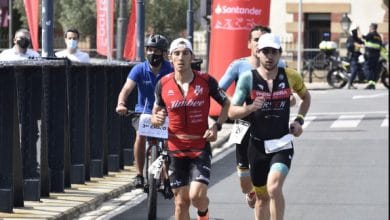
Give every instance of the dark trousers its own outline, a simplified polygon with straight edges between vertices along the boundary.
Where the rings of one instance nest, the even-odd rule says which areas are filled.
[[[369,56],[365,56],[366,61],[365,64],[365,71],[367,71],[366,75],[368,76],[368,80],[376,82],[377,78],[378,70],[379,52],[378,54],[371,53]]]

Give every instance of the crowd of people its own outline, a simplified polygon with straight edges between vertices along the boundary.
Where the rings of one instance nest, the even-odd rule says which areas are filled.
[[[0,61],[8,61],[29,60],[38,59],[42,56],[39,53],[29,48],[32,46],[31,35],[28,29],[22,28],[15,32],[13,40],[13,47],[9,49],[3,50],[0,54]],[[66,45],[66,49],[56,52],[55,56],[59,58],[67,58],[73,62],[88,63],[90,62],[90,57],[88,53],[82,51],[78,48],[78,44],[80,35],[77,29],[72,28],[67,30],[64,34],[64,40]]]

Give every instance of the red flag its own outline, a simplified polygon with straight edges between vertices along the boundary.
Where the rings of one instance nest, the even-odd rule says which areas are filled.
[[[136,60],[136,39],[137,41],[136,32],[136,6],[137,0],[132,0],[131,16],[129,20],[127,30],[126,41],[123,54],[123,57],[127,59],[132,61]]]
[[[208,72],[218,80],[222,77],[228,66],[233,60],[242,57],[249,56],[250,51],[247,47],[248,32],[255,25],[269,25],[270,0],[232,0],[228,1],[222,0],[214,0],[212,5],[211,28],[211,34],[209,56],[209,67]],[[215,116],[219,115],[220,107],[213,99],[211,103],[210,114],[211,116]],[[234,88],[230,87],[231,88],[227,91],[230,96],[234,92]]]
[[[28,21],[28,25],[31,36],[32,44],[34,50],[37,51],[38,51],[39,47],[38,37],[38,33],[39,13],[39,0],[24,0],[25,9],[26,15]]]
[[[96,0],[97,22],[96,45],[98,53],[112,58],[113,51],[113,47],[114,25],[114,0]]]

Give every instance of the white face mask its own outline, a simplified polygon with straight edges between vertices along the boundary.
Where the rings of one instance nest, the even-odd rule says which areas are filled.
[[[78,44],[78,41],[76,40],[70,39],[72,40],[68,40],[67,43],[67,48],[72,49],[76,49]]]

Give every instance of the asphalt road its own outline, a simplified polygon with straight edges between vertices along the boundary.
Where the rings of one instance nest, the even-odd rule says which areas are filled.
[[[389,219],[389,207],[388,191],[389,183],[388,94],[388,90],[382,89],[373,91],[361,90],[325,90],[312,90],[312,106],[309,114],[306,118],[304,134],[299,138],[294,140],[295,152],[291,169],[285,184],[284,191],[286,203],[285,220],[346,220]],[[253,219],[253,212],[245,203],[244,198],[239,189],[238,178],[235,172],[235,159],[234,148],[227,146],[227,150],[220,154],[212,166],[212,181],[209,188],[210,206],[210,219],[226,220],[247,219]],[[145,196],[136,196],[126,205],[101,219],[133,219],[140,220],[145,219],[146,207]],[[158,204],[158,219],[171,219],[173,215],[173,202],[161,199]],[[194,220],[196,210],[192,208],[191,215]],[[293,107],[292,114],[296,113],[297,109]]]

